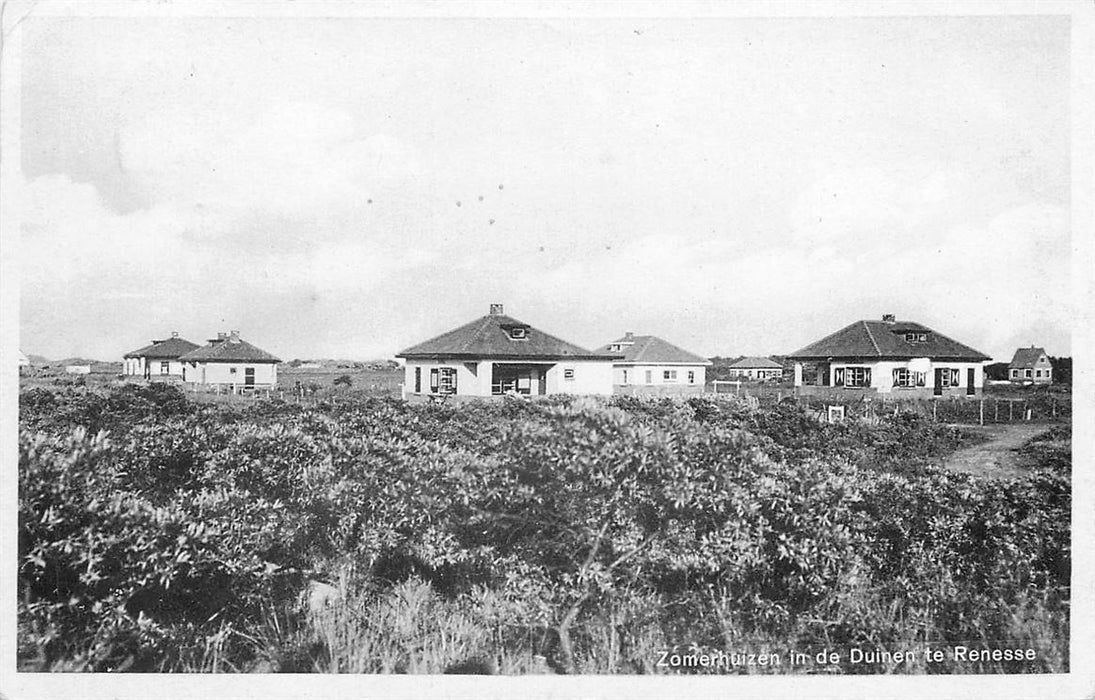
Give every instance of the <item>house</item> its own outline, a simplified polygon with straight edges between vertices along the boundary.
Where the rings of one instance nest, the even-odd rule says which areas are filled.
[[[553,336],[505,314],[503,304],[491,304],[489,314],[398,353],[397,357],[405,360],[403,394],[408,399],[434,397],[486,397],[513,394],[533,396],[551,394],[612,394],[612,362],[620,356],[595,353]]]
[[[781,378],[783,374],[783,366],[779,363],[765,357],[745,357],[728,366],[728,376],[732,378],[763,380],[773,378]]]
[[[794,362],[794,384],[798,393],[823,394],[833,391],[889,394],[914,397],[980,395],[984,381],[983,363],[991,359],[982,353],[918,323],[907,321],[897,321],[894,315],[884,315],[881,321],[865,320],[855,322],[789,355]]]
[[[670,394],[703,393],[706,379],[706,367],[712,363],[704,358],[682,349],[660,338],[650,335],[636,335],[628,331],[623,337],[612,341],[596,349],[597,354],[623,356],[613,362],[613,383],[616,393],[632,394],[643,393]]]
[[[123,375],[140,376],[146,379],[161,378],[182,378],[183,367],[179,357],[201,346],[179,337],[178,332],[173,332],[170,338],[159,340],[152,340],[149,345],[125,354],[123,358]]]
[[[1052,380],[1052,367],[1050,359],[1043,348],[1032,345],[1028,348],[1021,348],[1017,349],[1008,367],[1008,378],[1010,382],[1020,384],[1050,384]]]
[[[20,349],[18,357],[18,365],[20,368],[29,367],[31,363],[28,357]]]
[[[91,365],[87,364],[82,364],[78,365],[69,365],[65,366],[65,372],[71,374],[79,374],[86,375],[91,373]]]
[[[219,333],[217,338],[208,340],[206,345],[195,349],[180,356],[183,380],[196,386],[210,386],[236,393],[262,388],[269,389],[277,383],[277,364],[282,360],[241,339],[237,330],[229,333]]]

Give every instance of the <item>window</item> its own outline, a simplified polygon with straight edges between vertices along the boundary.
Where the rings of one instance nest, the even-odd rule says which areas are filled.
[[[628,382],[628,369],[627,371],[626,369],[622,371],[623,380],[623,384],[627,384]]]
[[[1040,378],[1041,378],[1042,374],[1042,373],[1041,369],[1037,369],[1036,371],[1035,369],[1035,377]]]
[[[515,327],[510,329],[510,338],[518,340],[522,339],[526,339],[527,335],[526,332],[526,328],[522,327]]]
[[[457,393],[457,377],[455,368],[445,367],[439,368],[431,368],[430,377],[430,393],[441,394],[453,394]]]
[[[1031,378],[1032,376],[1032,370],[1030,369],[1026,369],[1025,372],[1025,377],[1027,378]]]
[[[946,368],[941,368],[936,372],[940,382],[940,386],[945,388],[952,387],[956,387],[960,385],[960,372],[958,369]]]
[[[663,373],[663,380],[666,382],[675,382],[677,379],[677,370],[664,370]]]
[[[1018,378],[1019,376],[1019,370],[1015,369],[1011,369],[1011,377],[1014,378]]]
[[[237,368],[233,367],[230,367],[229,370],[229,374],[233,374],[233,375],[237,373]]]
[[[414,378],[414,393],[421,393],[422,373],[422,367],[415,367]]]
[[[574,369],[570,368],[565,368],[563,374],[563,378],[567,381],[573,381],[574,379],[575,373]]]
[[[160,374],[169,374],[169,362],[165,361],[160,363]]]
[[[866,367],[837,367],[834,371],[834,386],[841,386],[852,388],[869,387],[871,383],[871,369]]]
[[[645,373],[645,383],[647,384],[651,384],[652,382],[652,371],[650,370],[646,370]]]
[[[617,352],[621,351],[621,345],[617,344],[614,344],[609,346],[609,351],[612,352]]]
[[[895,368],[893,371],[893,385],[896,387],[924,387],[926,384],[926,376],[924,372],[915,372],[905,368]]]
[[[695,372],[690,370],[687,374],[688,382],[690,384],[694,384],[695,382]]]

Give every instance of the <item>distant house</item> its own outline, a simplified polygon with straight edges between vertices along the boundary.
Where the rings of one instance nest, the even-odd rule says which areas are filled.
[[[277,365],[281,360],[241,339],[237,330],[229,333],[218,333],[218,338],[207,340],[207,345],[194,349],[179,357],[182,366],[182,380],[195,385],[205,385],[225,388],[232,392],[247,391],[254,388],[269,388],[277,384]]]
[[[918,323],[898,320],[892,315],[885,315],[881,321],[864,320],[853,323],[789,355],[794,362],[795,388],[803,393],[823,393],[836,390],[911,396],[978,395],[982,390],[984,381],[983,364],[991,357]]]
[[[65,366],[65,372],[71,374],[78,374],[85,375],[91,373],[91,365],[83,364],[81,365],[69,365]]]
[[[783,366],[779,363],[765,357],[745,357],[728,366],[728,376],[733,378],[752,379],[758,379],[781,378],[783,373]]]
[[[29,367],[31,363],[28,357],[20,350],[18,356],[18,364],[19,368]]]
[[[183,366],[179,359],[184,354],[201,346],[179,337],[178,332],[173,332],[170,338],[159,340],[152,340],[150,344],[125,354],[123,358],[123,374],[129,376],[140,376],[146,379],[161,378],[181,378],[183,374]]]
[[[699,393],[703,391],[706,379],[706,368],[712,364],[709,360],[682,349],[660,338],[650,335],[636,335],[628,331],[623,337],[612,341],[596,349],[598,354],[623,356],[613,362],[613,384],[617,394],[651,393],[666,394]]]
[[[1033,346],[1017,349],[1008,367],[1008,378],[1010,382],[1020,384],[1050,384],[1052,380],[1052,366],[1049,357],[1043,348]]]
[[[400,352],[395,356],[405,360],[403,395],[406,399],[447,396],[486,397],[513,394],[533,396],[551,394],[612,394],[612,361],[620,356],[595,353],[553,336],[505,314],[503,304],[491,304],[489,314]]]

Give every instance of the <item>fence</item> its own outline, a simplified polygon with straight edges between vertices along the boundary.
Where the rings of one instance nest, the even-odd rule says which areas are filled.
[[[865,418],[871,420],[901,412],[912,412],[940,422],[968,424],[989,424],[1023,422],[1055,422],[1071,419],[1071,398],[1058,396],[1042,396],[1026,398],[983,397],[973,398],[917,399],[871,398],[844,402],[824,397],[801,396],[795,398],[809,410],[827,411],[829,406],[844,406],[847,416]]]

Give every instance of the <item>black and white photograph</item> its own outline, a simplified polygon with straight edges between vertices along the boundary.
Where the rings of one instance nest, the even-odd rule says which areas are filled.
[[[1092,518],[1093,158],[1093,3],[565,3],[87,1],[4,3],[0,92],[2,387],[0,647],[4,697],[261,697],[893,697],[1089,697],[1094,694],[1091,555]]]

